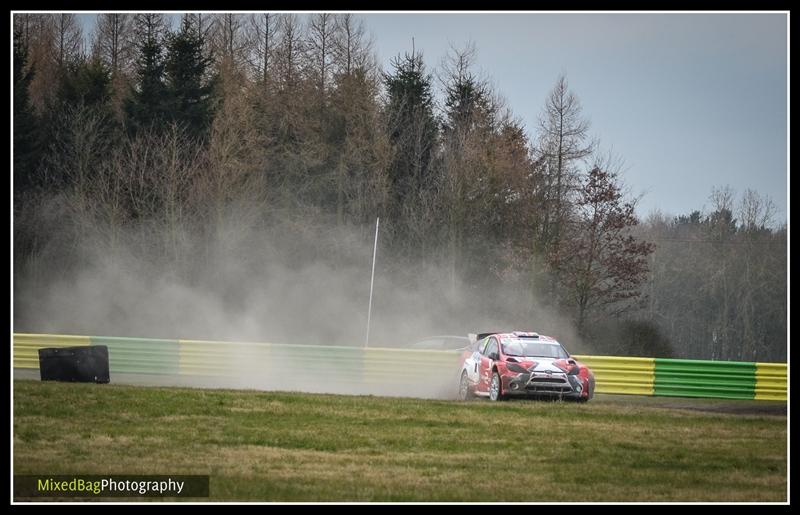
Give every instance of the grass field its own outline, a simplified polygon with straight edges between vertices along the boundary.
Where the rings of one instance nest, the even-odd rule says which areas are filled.
[[[14,474],[209,474],[211,500],[308,501],[787,501],[787,419],[779,410],[763,410],[764,403],[656,398],[599,395],[587,404],[527,401],[501,403],[440,401],[379,397],[55,383],[20,380],[14,382]]]

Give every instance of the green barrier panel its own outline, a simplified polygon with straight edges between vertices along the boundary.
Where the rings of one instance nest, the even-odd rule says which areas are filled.
[[[86,346],[90,345],[90,337],[86,336],[68,335],[34,334],[16,333],[13,336],[13,364],[14,368],[20,368],[39,369],[39,363],[38,350],[42,348],[82,346]]]
[[[756,376],[755,399],[760,400],[764,400],[787,401],[787,371],[787,365],[780,363],[759,363],[756,363]]]
[[[655,358],[655,396],[698,397],[742,399],[753,399],[755,395],[755,378],[756,364],[751,362],[735,362],[696,360],[684,360],[660,358]]]
[[[113,337],[93,337],[91,339],[91,345],[107,345],[109,352],[109,365],[113,380],[113,373],[152,374],[177,375],[179,371],[179,349],[177,340],[131,338]]]
[[[358,347],[278,344],[272,344],[271,349],[271,362],[268,370],[270,383],[281,389],[315,388],[323,391],[327,388],[352,388],[361,384],[361,377],[363,349]]]
[[[589,367],[595,376],[595,393],[647,395],[653,395],[654,391],[655,363],[653,358],[624,357],[594,356],[575,355],[571,356]]]

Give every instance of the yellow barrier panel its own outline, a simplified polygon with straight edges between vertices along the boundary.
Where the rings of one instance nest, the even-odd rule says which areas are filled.
[[[654,391],[655,369],[655,362],[653,358],[640,358],[574,355],[572,357],[588,366],[594,374],[596,382],[595,389],[596,393],[647,395],[653,395]]]
[[[756,362],[756,375],[755,400],[770,400],[783,401],[787,400],[787,365],[780,363],[760,363]]]
[[[179,374],[194,376],[222,376],[245,375],[262,372],[271,366],[270,351],[272,344],[267,343],[184,340],[179,340]]]
[[[42,348],[57,347],[90,346],[90,337],[86,336],[67,335],[34,334],[16,333],[13,336],[13,359],[15,368],[20,368],[39,369],[39,363],[38,350]]]

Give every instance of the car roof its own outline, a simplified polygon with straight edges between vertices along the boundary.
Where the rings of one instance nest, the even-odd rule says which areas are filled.
[[[464,336],[452,335],[436,335],[432,336],[428,336],[420,339],[417,341],[422,341],[439,338],[447,338],[462,339],[467,340],[468,338]]]
[[[535,332],[525,331],[514,331],[507,333],[492,333],[491,336],[495,336],[501,338],[518,338],[533,337],[537,340],[543,342],[557,342],[555,338],[545,335],[540,334]]]

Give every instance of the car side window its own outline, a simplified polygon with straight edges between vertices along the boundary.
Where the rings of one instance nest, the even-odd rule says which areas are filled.
[[[488,357],[491,353],[495,353],[498,351],[498,347],[497,342],[494,338],[490,338],[488,344],[484,350],[486,351],[482,354]]]
[[[484,351],[486,347],[487,341],[488,343],[488,338],[483,338],[485,339],[479,340],[477,341],[475,345],[474,350],[481,354],[483,354]]]

